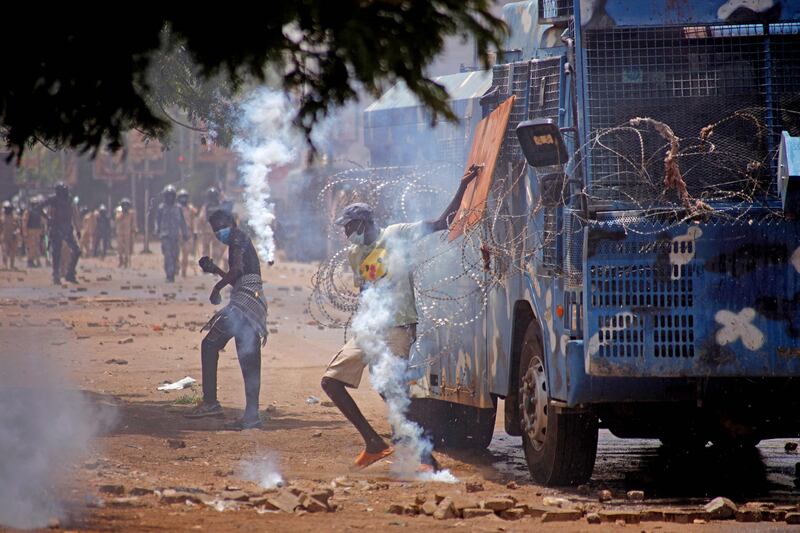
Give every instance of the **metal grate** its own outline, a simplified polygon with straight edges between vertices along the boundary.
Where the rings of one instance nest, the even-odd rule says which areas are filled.
[[[653,333],[653,353],[654,357],[668,358],[673,357],[694,357],[695,353],[694,342],[694,316],[688,312],[681,314],[660,314],[654,316]]]
[[[693,307],[694,277],[696,266],[689,264],[687,265],[673,265],[669,268],[657,265],[603,266],[591,266],[589,271],[591,287],[590,304],[592,308],[606,308],[619,309],[624,307],[689,308]]]
[[[640,28],[622,28],[584,31],[587,64],[589,141],[591,182],[590,197],[596,203],[619,202],[644,207],[678,202],[674,192],[663,190],[663,162],[667,148],[666,141],[653,131],[638,132],[627,129],[615,129],[635,117],[649,117],[667,124],[681,140],[680,166],[691,196],[711,198],[734,194],[759,197],[775,194],[771,171],[781,127],[798,128],[797,114],[800,97],[800,56],[797,24]],[[716,124],[707,142],[700,141],[701,129]],[[779,35],[766,35],[773,28]]]
[[[539,19],[560,19],[572,16],[573,10],[573,0],[540,0],[538,7]]]
[[[693,304],[694,300],[695,278],[702,267],[691,264],[680,265],[649,265],[612,266],[589,266],[590,293],[589,297],[590,307],[598,313],[595,334],[599,335],[600,345],[599,355],[616,357],[627,356],[637,357],[651,354],[655,357],[695,357]],[[667,241],[639,253],[681,251],[680,246],[687,244]],[[648,348],[647,337],[651,338],[652,348]],[[621,348],[615,349],[614,344],[619,344]],[[609,251],[619,255],[619,250]],[[637,253],[632,250],[621,253]],[[640,248],[645,243],[637,243]]]
[[[510,114],[506,136],[501,149],[500,160],[507,163],[515,164],[523,159],[515,131],[518,124],[525,120],[541,117],[559,120],[559,85],[561,66],[561,58],[555,57],[494,66],[492,87],[498,89],[498,104],[512,95],[516,95],[516,100]]]
[[[545,208],[543,211],[543,225],[541,249],[542,267],[550,272],[558,267],[557,245],[558,233],[558,217],[555,208]]]
[[[644,357],[645,353],[644,344],[644,325],[640,317],[629,313],[621,313],[612,315],[598,315],[597,333],[599,338],[599,350],[597,355],[601,357]]]
[[[565,251],[565,260],[564,279],[567,288],[573,288],[580,287],[583,282],[583,224],[576,212],[564,210],[564,230],[563,235]]]

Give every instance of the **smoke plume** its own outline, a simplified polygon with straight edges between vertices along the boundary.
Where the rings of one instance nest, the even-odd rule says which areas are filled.
[[[409,242],[405,239],[397,238],[388,241],[385,246],[390,252],[387,259],[387,269],[390,275],[370,285],[361,293],[358,310],[352,320],[352,330],[358,345],[364,351],[370,370],[372,386],[385,398],[389,414],[388,419],[392,428],[395,451],[392,469],[400,477],[450,482],[457,481],[448,471],[420,474],[418,468],[424,458],[430,456],[433,445],[423,434],[422,428],[416,423],[408,419],[407,414],[410,403],[408,365],[406,360],[394,354],[386,341],[388,333],[395,324],[395,316],[401,301],[392,284],[392,279],[401,279],[408,274],[410,266]]]
[[[239,166],[240,177],[245,187],[244,201],[249,223],[256,236],[256,247],[262,259],[269,262],[274,261],[275,245],[272,224],[275,218],[275,207],[271,199],[269,177],[276,167],[289,164],[297,159],[298,136],[292,125],[294,110],[289,100],[283,93],[267,88],[260,88],[252,93],[241,105],[242,114],[239,135],[234,139],[233,146],[239,155],[241,162]]]
[[[244,479],[258,483],[263,489],[272,489],[280,487],[284,485],[284,479],[280,473],[276,459],[272,456],[268,454],[260,458],[245,461],[241,463],[240,468]]]
[[[33,528],[46,526],[49,518],[64,519],[65,511],[61,496],[69,492],[64,485],[68,479],[68,469],[81,458],[90,442],[99,431],[112,423],[114,412],[95,409],[81,393],[66,388],[45,358],[28,354],[20,355],[6,352],[0,365],[0,477],[0,525],[18,528]]]

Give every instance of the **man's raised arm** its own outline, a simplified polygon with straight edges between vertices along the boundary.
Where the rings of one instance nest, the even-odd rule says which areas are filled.
[[[429,221],[425,221],[424,226],[426,233],[433,232],[442,231],[448,228],[459,208],[461,204],[464,194],[469,183],[478,176],[483,166],[472,164],[466,171],[462,177],[457,190],[451,201],[442,213],[437,219]]]

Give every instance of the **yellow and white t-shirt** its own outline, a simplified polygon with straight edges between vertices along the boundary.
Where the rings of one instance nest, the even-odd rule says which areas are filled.
[[[424,236],[423,226],[424,222],[393,224],[383,229],[374,243],[367,245],[352,245],[349,254],[349,262],[354,275],[355,286],[361,287],[366,283],[388,283],[398,300],[395,316],[395,327],[418,323],[413,280],[413,266],[412,255],[414,242]]]

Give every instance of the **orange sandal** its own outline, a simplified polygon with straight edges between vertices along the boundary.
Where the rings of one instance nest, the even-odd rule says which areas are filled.
[[[368,453],[366,450],[362,451],[356,459],[353,466],[354,469],[363,469],[373,464],[378,461],[390,456],[394,453],[394,447],[390,446],[385,449],[376,453]]]

